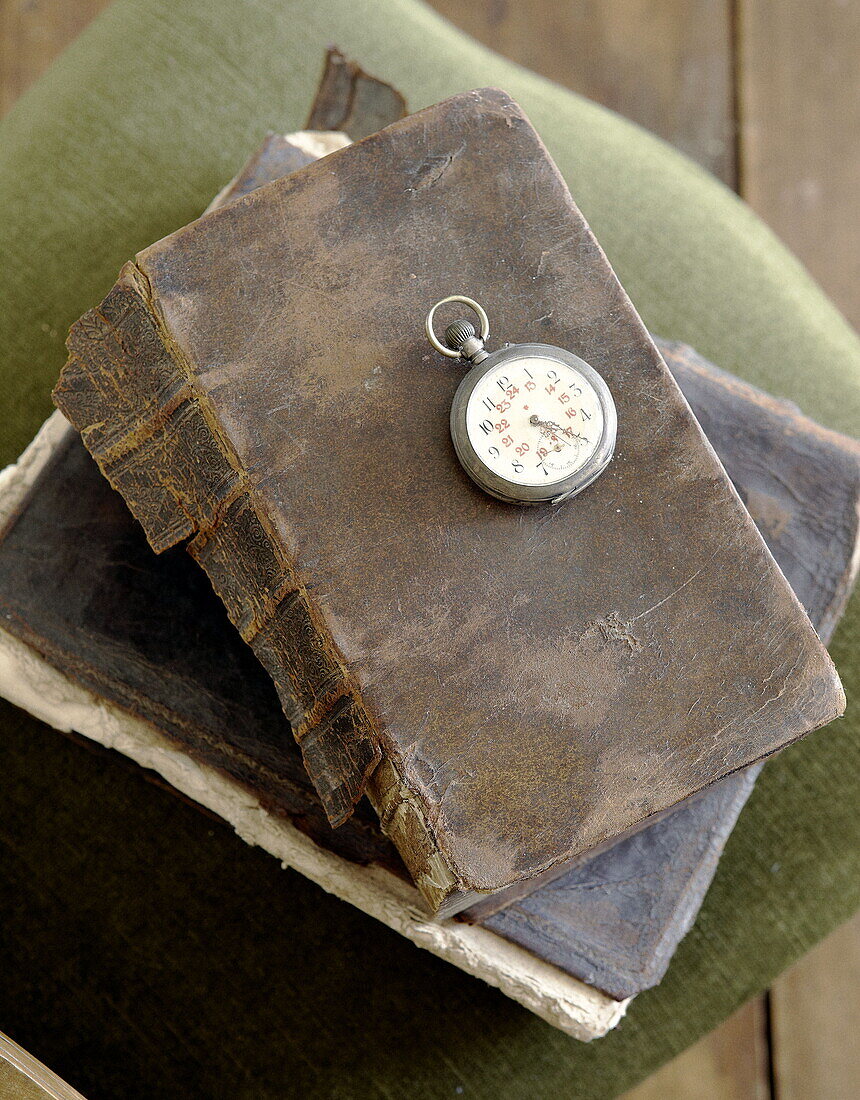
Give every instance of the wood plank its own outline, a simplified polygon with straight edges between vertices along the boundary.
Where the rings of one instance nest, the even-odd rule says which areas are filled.
[[[111,0],[0,0],[0,117],[6,113],[18,97],[38,78],[51,62]]]
[[[776,1096],[781,1100],[847,1100],[858,1095],[860,1088],[860,1045],[857,1041],[858,997],[860,989],[860,918],[860,913],[809,953],[776,981],[771,992],[773,1059]]]
[[[657,1071],[644,1082],[624,1095],[623,1100],[691,1100],[696,1097],[711,1100],[770,1100],[766,1011],[763,998],[757,998],[740,1009],[714,1031]]]
[[[739,0],[738,108],[741,125],[739,153],[742,195],[801,259],[855,325],[860,325],[860,219],[857,215],[860,170],[860,5],[842,0],[787,0],[780,4],[767,0]]]
[[[855,325],[860,323],[860,300],[856,290],[860,273],[860,221],[855,214],[860,178],[860,9],[856,4],[827,0],[788,0],[778,5],[768,0],[739,0],[737,14],[737,54],[738,170],[741,194],[801,259]],[[860,916],[822,944],[775,983],[770,998],[774,1085],[780,1100],[833,1100],[856,1095],[860,1072],[860,1056],[855,1039],[860,999]]]
[[[731,0],[584,0],[574,3],[545,0],[517,3],[512,0],[430,0],[431,4],[450,21],[500,53],[549,78],[615,110],[671,142],[733,187],[735,178]]]

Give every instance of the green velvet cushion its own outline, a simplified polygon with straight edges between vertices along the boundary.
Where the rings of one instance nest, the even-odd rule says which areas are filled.
[[[859,902],[856,713],[771,762],[732,839],[700,918],[659,989],[639,998],[616,1033],[587,1048],[565,1037],[487,987],[438,961],[239,842],[227,829],[144,781],[114,758],[85,752],[6,705],[0,712],[0,833],[4,855],[0,884],[0,1026],[91,1096],[391,1097],[611,1095],[642,1077],[715,1024],[856,908]],[[734,196],[678,154],[629,123],[492,55],[410,0],[118,0],[18,105],[0,128],[0,308],[4,360],[0,460],[12,460],[50,410],[48,392],[62,361],[68,324],[105,292],[127,256],[195,216],[268,130],[300,129],[330,41],[403,90],[414,109],[470,86],[501,84],[528,110],[647,324],[660,335],[687,340],[716,363],[796,402],[824,423],[855,434],[860,426],[860,347],[854,334],[800,267]],[[850,699],[857,698],[859,603],[856,599],[832,647]]]

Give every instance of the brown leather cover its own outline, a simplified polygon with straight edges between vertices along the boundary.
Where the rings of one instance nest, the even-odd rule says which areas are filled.
[[[339,131],[356,140],[375,132],[408,113],[403,95],[389,84],[369,74],[358,64],[344,55],[337,47],[328,47],[322,75],[306,125],[305,130]],[[276,178],[273,172],[269,178]]]
[[[455,97],[256,192],[142,252],[102,305],[74,326],[56,399],[160,550],[187,537],[236,624],[275,680],[330,819],[341,821],[366,789],[431,906],[465,891],[493,892],[552,869],[836,716],[845,704],[836,673],[526,118],[503,92],[486,90]],[[619,447],[610,470],[578,500],[558,510],[499,505],[474,488],[456,464],[447,435],[447,409],[461,371],[432,358],[420,325],[430,303],[455,289],[474,294],[488,307],[499,339],[548,341],[579,353],[605,376],[619,407]]]

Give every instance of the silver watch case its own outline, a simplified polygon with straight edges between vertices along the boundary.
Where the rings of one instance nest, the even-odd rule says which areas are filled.
[[[520,504],[560,503],[582,492],[605,470],[613,455],[617,430],[617,412],[609,388],[595,369],[576,355],[554,346],[537,343],[525,343],[506,346],[490,354],[465,375],[453,398],[450,416],[450,430],[456,454],[465,471],[482,490],[505,502]],[[603,415],[603,431],[597,446],[587,463],[573,474],[543,486],[521,485],[508,480],[493,471],[479,458],[470,441],[466,426],[466,412],[472,392],[483,377],[504,363],[529,356],[534,356],[557,361],[577,371],[596,392]]]

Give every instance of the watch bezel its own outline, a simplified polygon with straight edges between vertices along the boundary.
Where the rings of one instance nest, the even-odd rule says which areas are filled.
[[[451,405],[450,426],[453,444],[460,463],[474,482],[487,493],[505,502],[522,504],[559,503],[583,491],[605,470],[613,455],[617,432],[617,414],[614,401],[606,383],[594,368],[579,356],[555,346],[538,343],[524,343],[510,345],[490,354],[466,374],[456,392]],[[600,440],[588,461],[574,473],[545,485],[525,485],[510,481],[488,467],[474,449],[467,430],[466,414],[473,391],[482,379],[507,361],[529,357],[534,356],[559,362],[579,372],[596,392],[603,416],[603,427]]]

